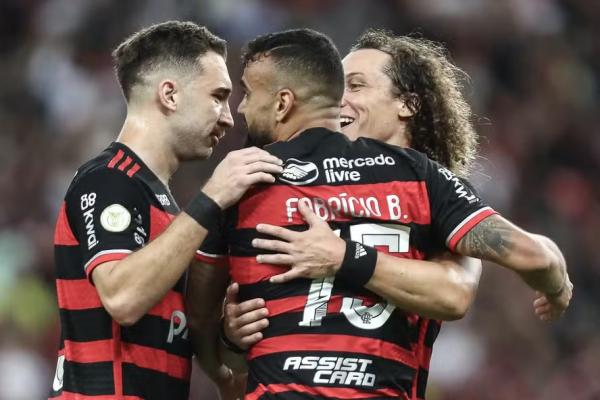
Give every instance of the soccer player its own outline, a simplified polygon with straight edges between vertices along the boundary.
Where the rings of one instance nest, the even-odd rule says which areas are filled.
[[[186,269],[208,230],[219,227],[221,210],[236,202],[251,185],[275,180],[271,174],[281,172],[280,160],[260,149],[252,148],[230,153],[185,211],[181,213],[168,188],[168,182],[181,161],[207,158],[224,133],[233,123],[228,103],[231,85],[225,62],[227,44],[205,28],[192,23],[171,21],[149,27],[136,33],[119,45],[114,54],[117,75],[127,103],[127,115],[117,141],[109,145],[102,153],[79,168],[64,198],[55,229],[56,282],[60,312],[61,336],[57,367],[50,397],[64,399],[124,398],[133,399],[188,399],[191,355],[183,297]]]
[[[351,142],[339,133],[339,108],[344,82],[341,64],[334,47],[325,36],[306,30],[297,30],[260,37],[250,43],[242,81],[246,95],[239,108],[246,118],[250,134],[256,140],[271,144],[268,150],[286,161],[284,170],[274,185],[253,189],[231,210],[226,221],[226,240],[213,239],[202,248],[228,256],[229,273],[240,286],[240,298],[264,297],[270,314],[269,326],[263,333],[265,338],[251,348],[247,356],[249,363],[248,398],[345,398],[388,397],[415,398],[417,389],[427,374],[419,374],[420,359],[427,356],[423,347],[414,345],[418,340],[429,340],[426,324],[421,324],[419,318],[402,312],[385,299],[393,296],[393,284],[397,279],[393,258],[380,256],[371,246],[386,246],[392,252],[418,259],[445,246],[453,250],[457,242],[463,243],[473,229],[485,229],[489,219],[503,228],[491,230],[492,234],[503,234],[503,229],[525,241],[522,246],[533,246],[535,252],[523,252],[524,247],[511,248],[504,263],[521,273],[531,285],[548,293],[563,287],[566,277],[563,259],[498,216],[451,173],[417,152],[366,139]],[[300,212],[307,214],[307,207],[313,208],[320,218],[328,220],[343,239],[344,256],[342,264],[320,264],[315,268],[291,268],[294,273],[305,279],[286,280],[279,275],[287,269],[256,260],[257,224],[287,225],[297,230],[304,227]],[[213,309],[212,316],[203,299],[191,302],[190,311],[196,336],[214,334],[219,312]],[[191,287],[197,290],[227,273],[226,269],[206,266],[191,271]],[[206,347],[200,351],[202,362],[217,365],[218,355],[209,353]],[[260,227],[289,237],[288,230]],[[475,252],[472,247],[459,247],[464,253]],[[262,240],[262,245],[268,247],[274,243]],[[381,279],[382,271],[393,279]]]
[[[442,46],[428,40],[409,37],[394,37],[382,31],[370,30],[363,35],[343,62],[346,76],[346,88],[342,103],[342,132],[355,140],[359,135],[381,140],[387,143],[418,149],[456,174],[465,176],[475,155],[476,134],[469,120],[471,112],[459,89],[461,71],[448,60]],[[430,263],[427,268],[407,269],[403,279],[395,283],[395,304],[405,311],[442,320],[456,319],[462,316],[473,299],[479,275],[480,264],[468,264],[469,259],[446,253],[442,258],[435,257],[430,260],[444,263],[444,269]],[[240,304],[236,304],[235,295],[238,287],[235,283],[228,289],[224,329],[229,341],[243,350],[261,339],[260,329],[268,326],[267,313],[263,299],[254,299]],[[544,320],[559,317],[564,307],[552,307],[543,295],[534,302],[536,313]],[[297,263],[304,257],[320,257],[308,252],[320,244],[318,237],[305,246],[296,249],[307,253],[294,256]],[[430,320],[428,329],[439,329],[435,320]],[[397,269],[412,267],[404,263],[397,263]],[[332,255],[329,249],[320,256]],[[333,262],[324,258],[321,262]]]
[[[342,100],[341,119],[342,132],[354,140],[360,136],[381,140],[387,143],[417,149],[458,175],[466,176],[476,152],[477,135],[470,122],[471,112],[460,91],[460,76],[462,72],[447,59],[441,46],[426,40],[407,37],[394,38],[383,32],[374,30],[364,34],[343,62],[346,76],[346,89]],[[404,263],[398,263],[397,268],[406,270],[407,277],[396,284],[395,304],[405,311],[431,318],[428,329],[434,331],[440,330],[436,320],[455,320],[463,317],[474,298],[481,271],[481,261],[446,252],[441,255],[428,255],[430,262],[425,268],[416,269]],[[235,283],[228,290],[225,308],[225,332],[229,340],[240,349],[246,349],[261,338],[260,329],[268,325],[267,310],[262,299],[254,299],[237,305],[235,298],[238,287]],[[358,51],[369,47],[374,51]]]

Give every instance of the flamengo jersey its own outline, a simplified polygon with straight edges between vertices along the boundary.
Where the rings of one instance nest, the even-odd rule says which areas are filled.
[[[432,346],[440,327],[439,323],[402,311],[370,291],[333,277],[313,280],[299,279],[283,284],[270,284],[268,278],[288,269],[257,263],[254,256],[260,252],[251,246],[251,240],[259,236],[255,229],[258,222],[284,226],[299,230],[307,229],[298,212],[298,203],[303,200],[340,235],[402,258],[422,259],[446,248],[452,250],[465,233],[493,212],[460,180],[447,170],[418,152],[387,145],[374,140],[362,139],[351,142],[341,134],[318,128],[306,131],[292,140],[267,146],[268,151],[285,161],[284,170],[275,184],[258,188],[248,192],[228,216],[225,237],[210,236],[203,245],[204,261],[215,263],[227,261],[232,279],[240,284],[240,301],[258,297],[264,298],[269,312],[269,326],[263,331],[264,339],[252,347],[247,355],[249,373],[246,399],[373,399],[392,398],[415,399],[424,398]]]
[[[54,236],[58,302],[60,311],[61,337],[57,368],[50,397],[61,399],[187,399],[191,367],[191,346],[188,340],[183,298],[185,277],[181,278],[173,289],[154,307],[135,324],[129,327],[120,327],[104,309],[96,289],[91,282],[91,274],[95,267],[104,262],[122,259],[161,233],[179,210],[168,190],[143,162],[125,145],[113,142],[105,151],[79,169],[67,192],[59,214]]]

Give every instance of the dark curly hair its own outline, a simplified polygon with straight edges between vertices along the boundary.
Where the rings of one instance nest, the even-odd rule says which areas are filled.
[[[198,67],[198,58],[210,50],[226,58],[226,42],[209,31],[206,27],[200,26],[192,22],[169,21],[153,25],[133,34],[121,43],[112,53],[117,76],[125,98],[129,100],[132,88],[136,85],[142,83],[144,74],[162,67],[170,67],[189,68]]]
[[[464,72],[450,62],[445,49],[441,44],[424,39],[407,36],[395,36],[389,32],[378,30],[369,30],[363,33],[351,50],[374,49],[382,51],[390,55],[391,59],[384,72],[388,75],[393,84],[393,95],[403,98],[414,115],[408,122],[407,126],[411,147],[426,154],[430,158],[437,161],[458,175],[466,176],[476,155],[478,140],[478,136],[471,123],[472,111],[461,92],[462,82],[467,76]]]

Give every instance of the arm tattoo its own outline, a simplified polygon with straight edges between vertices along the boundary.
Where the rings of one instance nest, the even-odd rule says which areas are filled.
[[[483,220],[470,231],[460,240],[456,249],[460,254],[473,257],[497,262],[508,256],[515,246],[514,237],[514,227],[506,221],[496,216],[492,216]]]

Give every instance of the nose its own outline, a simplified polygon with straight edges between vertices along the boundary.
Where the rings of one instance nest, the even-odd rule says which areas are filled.
[[[245,102],[245,97],[239,104],[237,108],[237,113],[243,115],[244,113],[243,109],[244,111]]]
[[[232,128],[234,125],[234,121],[231,112],[230,107],[228,101],[223,109],[220,120],[221,124],[225,126],[227,128]]]
[[[341,102],[341,106],[342,108],[348,105],[347,91],[345,90],[344,90]]]

